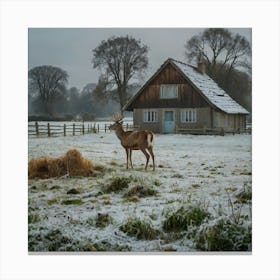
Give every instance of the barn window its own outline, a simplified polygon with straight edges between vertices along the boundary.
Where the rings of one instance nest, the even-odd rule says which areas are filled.
[[[160,88],[160,98],[163,99],[171,99],[178,98],[178,85],[161,85]]]
[[[147,110],[145,110],[144,113],[144,122],[158,122],[158,115],[157,111]]]
[[[186,123],[195,123],[197,120],[197,113],[196,109],[185,109],[181,111],[181,122]]]

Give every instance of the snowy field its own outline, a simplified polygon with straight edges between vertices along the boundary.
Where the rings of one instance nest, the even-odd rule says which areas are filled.
[[[135,170],[126,170],[125,152],[114,133],[101,133],[72,137],[42,138],[29,138],[29,159],[45,156],[56,157],[63,155],[67,150],[75,148],[81,152],[83,157],[90,159],[94,164],[104,167],[103,171],[92,177],[86,177],[39,179],[30,179],[28,183],[29,193],[29,252],[64,251],[103,251],[155,252],[232,251],[251,251],[251,174],[251,135],[202,136],[182,135],[156,135],[154,149],[157,170],[153,172],[150,165],[148,172],[144,170],[145,156],[139,151],[134,151],[132,157]]]

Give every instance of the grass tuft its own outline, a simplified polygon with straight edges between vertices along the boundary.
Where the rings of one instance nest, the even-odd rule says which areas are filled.
[[[152,196],[157,194],[157,191],[152,188],[145,186],[140,185],[136,185],[128,190],[124,195],[124,197],[128,197],[129,198],[135,196],[139,197],[137,198]]]
[[[195,240],[196,244],[196,249],[204,251],[251,251],[251,228],[249,225],[248,227],[242,226],[232,222],[233,221],[221,219],[213,225],[208,226],[200,231],[197,235]]]
[[[83,203],[84,202],[80,199],[71,199],[67,200],[64,200],[60,203],[63,205],[82,205]]]
[[[80,194],[81,193],[80,190],[73,188],[71,189],[68,191],[67,190],[67,194]]]
[[[176,211],[168,215],[167,216],[163,223],[163,229],[166,231],[176,231],[187,230],[189,226],[193,225],[198,226],[203,222],[205,218],[210,217],[210,215],[207,210],[203,207],[199,205],[195,205],[197,206],[193,206],[185,207],[183,206]]]
[[[131,202],[136,202],[134,203],[139,202],[140,198],[139,197],[134,195],[135,196],[128,197],[128,201]]]
[[[96,226],[100,228],[104,228],[110,224],[113,220],[111,216],[107,213],[103,214],[102,213],[98,213],[96,219]]]
[[[242,172],[241,170],[240,175],[248,175],[248,176],[252,175],[252,172],[245,170],[243,171]]]
[[[123,177],[115,177],[113,178],[112,178],[110,183],[104,187],[103,191],[106,193],[114,192],[118,192],[129,187],[129,183],[131,182],[131,178]]]
[[[127,234],[127,235],[135,237],[136,239],[143,240],[152,240],[157,238],[159,233],[159,231],[154,229],[149,223],[136,218],[137,219],[132,219],[130,218],[124,225],[120,226],[120,230]]]
[[[244,184],[243,189],[237,194],[236,195],[237,203],[251,203],[252,199],[252,189],[250,185],[246,184]]]
[[[57,198],[53,198],[48,200],[47,199],[47,204],[50,205],[59,203],[59,200]]]
[[[48,244],[48,251],[61,251],[61,247],[63,247],[68,244],[71,243],[71,239],[70,239],[62,234],[62,232],[58,229],[53,229],[55,230],[50,230],[45,236],[44,238],[47,240]]]
[[[36,223],[40,221],[41,220],[39,215],[37,214],[30,213],[29,215],[28,213],[28,224],[32,223]]]

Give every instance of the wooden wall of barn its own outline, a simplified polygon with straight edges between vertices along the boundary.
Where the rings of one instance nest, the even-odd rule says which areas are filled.
[[[176,127],[191,129],[196,128],[211,128],[211,108],[197,108],[197,121],[194,123],[185,123],[181,122],[181,109],[177,108],[153,108],[152,111],[156,111],[158,115],[158,121],[153,123],[152,122],[148,123],[144,123],[144,109],[134,109],[133,117],[135,126],[139,127],[140,130],[151,130],[156,133],[163,133],[164,129],[164,111],[174,111],[175,115],[175,122],[174,133]]]
[[[223,112],[218,111],[214,111],[213,120],[213,128],[219,128],[223,127],[224,128],[226,132],[230,132],[234,131],[239,132],[244,132],[246,127],[246,117],[245,115],[235,114],[227,114]]]
[[[137,98],[133,103],[133,108],[185,108],[206,107],[210,107],[208,103],[205,100],[186,80],[173,66],[169,64],[153,79],[151,80],[149,84]],[[170,99],[160,99],[160,84],[178,84],[178,98]]]
[[[246,116],[244,115],[233,114],[231,115],[209,108],[197,108],[197,121],[194,123],[183,123],[180,118],[181,108],[152,108],[152,110],[157,112],[158,116],[158,121],[153,123],[144,123],[144,109],[134,109],[133,114],[134,121],[134,125],[138,127],[141,130],[151,130],[156,133],[163,133],[164,129],[164,111],[175,111],[175,127],[180,128],[185,129],[204,129],[202,128],[211,129],[218,129],[223,128],[225,132],[245,132],[245,126]],[[174,133],[175,129],[174,127]]]

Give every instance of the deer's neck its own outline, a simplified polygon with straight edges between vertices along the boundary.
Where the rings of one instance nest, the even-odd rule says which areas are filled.
[[[122,127],[123,126],[118,126],[116,130],[115,129],[116,136],[120,139],[118,140],[122,140],[123,137],[125,133]]]

